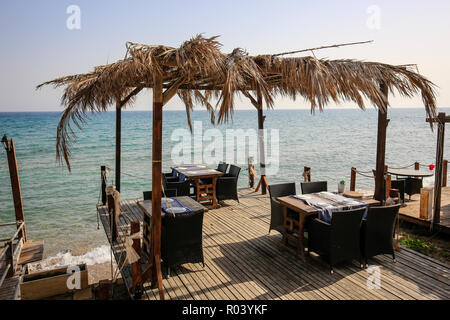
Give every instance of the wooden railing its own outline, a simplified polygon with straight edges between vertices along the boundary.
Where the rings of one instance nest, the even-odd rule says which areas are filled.
[[[25,223],[22,221],[0,224],[0,227],[3,227],[16,225],[17,229],[14,234],[11,238],[0,239],[0,242],[4,242],[0,253],[0,287],[5,279],[5,278],[13,276],[15,272],[17,265],[24,241],[24,229]]]

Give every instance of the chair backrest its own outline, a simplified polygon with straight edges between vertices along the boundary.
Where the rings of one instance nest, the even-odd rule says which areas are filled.
[[[164,189],[164,193],[163,191],[162,193],[163,198],[165,194],[166,197],[176,197],[177,195],[177,190],[175,189]],[[152,191],[145,191],[144,190],[143,195],[144,200],[152,200]]]
[[[163,196],[165,195],[167,197],[176,197],[177,195],[177,190],[175,189],[165,189],[163,195]]]
[[[307,194],[319,192],[323,191],[327,191],[327,181],[318,181],[316,182],[301,182],[301,188],[302,194]]]
[[[223,162],[222,162],[218,164],[217,171],[219,171],[223,173],[226,173],[227,167],[228,169],[228,164]]]
[[[333,212],[331,222],[331,241],[338,244],[342,244],[342,246],[358,247],[359,249],[360,230],[362,221],[366,208],[363,208],[358,209],[348,210]]]
[[[237,178],[239,175],[241,168],[237,166],[234,165],[230,165],[229,173],[228,173],[229,175]]]
[[[295,195],[296,193],[296,188],[295,183],[284,183],[280,184],[273,184],[268,186],[270,198],[274,198],[291,195]]]
[[[392,237],[394,229],[395,220],[399,211],[400,204],[389,206],[384,206],[370,207],[366,219],[366,226],[369,234],[373,232],[377,233],[381,232],[390,234]]]
[[[166,215],[162,218],[161,235],[161,252],[164,259],[167,259],[168,264],[184,263],[189,255],[194,254],[201,254],[202,242],[203,210],[198,212],[173,216],[174,215]]]

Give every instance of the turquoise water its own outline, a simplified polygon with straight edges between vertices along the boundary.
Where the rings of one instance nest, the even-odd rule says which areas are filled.
[[[46,240],[46,256],[65,250],[84,252],[106,243],[102,230],[97,229],[96,205],[99,199],[100,177],[100,165],[114,166],[115,113],[107,113],[93,116],[84,130],[78,133],[77,143],[72,147],[71,174],[65,167],[58,164],[55,159],[56,128],[60,113],[0,113],[0,135],[6,134],[15,140],[29,238]],[[344,179],[349,183],[351,166],[363,170],[371,170],[375,165],[377,121],[376,110],[329,109],[311,116],[308,110],[272,110],[267,112],[266,129],[279,129],[279,169],[277,174],[268,176],[269,183],[288,181],[300,182],[303,165],[312,167],[312,180],[328,180],[330,189],[336,189],[337,182]],[[436,135],[425,121],[425,111],[421,109],[391,109],[388,115],[391,119],[388,129],[386,159],[387,164],[393,167],[407,165],[417,161],[426,164],[434,163],[435,155]],[[151,190],[151,112],[123,112],[122,167],[122,199],[134,199],[141,197],[143,190]],[[175,142],[170,139],[174,129],[187,128],[186,117],[184,111],[168,111],[164,113],[163,136],[163,169],[167,172],[172,164],[171,153]],[[0,155],[0,223],[15,220],[6,156],[2,149]],[[253,129],[257,127],[256,111],[251,110],[235,111],[231,124],[215,126],[223,132],[230,128]],[[203,131],[211,127],[208,114],[198,110],[192,114],[192,121],[202,121]],[[368,191],[373,190],[373,180],[358,176],[357,188]],[[244,187],[249,183],[245,164],[238,185]],[[450,158],[450,139],[446,138],[445,159]],[[441,111],[450,113],[449,109]]]

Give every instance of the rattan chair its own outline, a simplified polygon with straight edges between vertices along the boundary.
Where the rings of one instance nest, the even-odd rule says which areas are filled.
[[[174,181],[170,180],[163,175],[163,185],[165,190],[175,189],[176,191],[177,196],[190,196],[190,190],[191,182],[188,178],[184,181]]]
[[[381,207],[370,207],[367,216],[362,222],[361,233],[361,252],[367,266],[368,262],[368,258],[381,254],[391,254],[395,262],[395,252],[393,243],[396,219],[401,205],[397,203],[397,205]]]
[[[204,261],[202,241],[202,228],[204,211],[202,210],[189,214],[174,215],[167,214],[162,217],[161,226],[161,258],[166,269],[168,278],[170,275],[170,268],[186,263],[202,263],[204,267]]]
[[[217,179],[216,192],[216,196],[218,201],[229,200],[235,200],[239,202],[237,187],[238,181],[239,176],[241,168],[234,165],[230,165],[230,168],[228,173],[222,176]]]
[[[271,216],[269,230],[269,234],[271,230],[276,230],[282,234],[284,231],[284,222],[283,207],[276,198],[280,197],[287,196],[296,194],[296,188],[295,183],[285,183],[281,184],[274,184],[268,186],[270,198],[271,208]]]

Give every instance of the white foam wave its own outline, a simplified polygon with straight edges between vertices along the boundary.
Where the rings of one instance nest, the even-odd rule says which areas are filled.
[[[93,249],[82,255],[75,256],[69,251],[65,252],[61,252],[55,255],[56,256],[49,257],[42,261],[28,266],[30,272],[34,272],[44,270],[49,270],[64,266],[73,266],[79,264],[93,265],[108,262],[110,262],[111,257],[110,254],[110,246],[104,245]]]

